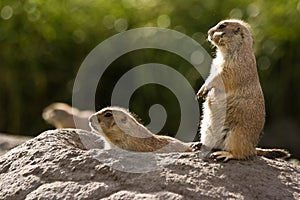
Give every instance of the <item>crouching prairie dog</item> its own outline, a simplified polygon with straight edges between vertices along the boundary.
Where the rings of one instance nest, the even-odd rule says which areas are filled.
[[[130,112],[123,108],[117,107],[108,107],[101,110],[90,116],[89,120],[90,126],[93,130],[97,132],[104,137],[105,140],[107,141],[111,148],[117,148],[126,150],[130,151],[141,152],[158,152],[162,153],[173,152],[189,152],[193,151],[189,144],[183,142],[174,138],[168,136],[156,135],[152,133],[144,126],[136,120]]]
[[[231,19],[222,21],[208,31],[208,40],[217,48],[216,53],[216,58],[214,58],[211,67],[210,74],[200,89],[197,94],[197,98],[204,97],[205,101],[203,104],[203,118],[200,125],[201,143],[204,149],[219,150],[209,155],[214,158],[226,160],[233,159],[246,159],[253,155],[260,155],[274,157],[285,157],[290,155],[286,151],[275,149],[260,149],[256,147],[263,129],[265,121],[265,104],[256,66],[256,60],[253,51],[252,45],[253,41],[248,24],[240,20],[235,20]]]
[[[76,108],[72,107],[65,103],[53,103],[46,107],[43,111],[42,118],[48,123],[52,125],[56,128],[76,128],[90,131],[90,129],[88,121],[89,116],[93,114],[95,112],[87,110],[82,111]],[[75,123],[74,121],[76,121],[76,125]]]

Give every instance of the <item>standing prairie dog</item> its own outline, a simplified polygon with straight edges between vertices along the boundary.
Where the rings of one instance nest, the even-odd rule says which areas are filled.
[[[255,154],[260,155],[272,154],[273,151],[279,153],[279,157],[289,156],[287,152],[279,150],[258,149],[256,146],[263,129],[265,121],[265,106],[263,94],[260,84],[256,66],[256,60],[253,51],[252,45],[253,41],[249,29],[249,25],[240,20],[231,20],[222,21],[208,31],[208,39],[213,45],[217,47],[216,57],[212,63],[210,74],[198,92],[197,97],[205,97],[205,101],[203,105],[203,118],[200,125],[201,143],[205,149],[214,150],[219,150],[209,155],[214,158],[226,160],[233,159],[246,159]]]
[[[89,121],[91,128],[97,132],[102,135],[109,144],[111,148],[118,148],[130,151],[143,152],[158,152],[162,153],[173,152],[189,152],[193,151],[189,144],[180,141],[174,138],[166,136],[156,135],[150,132],[146,127],[141,124],[135,119],[131,113],[124,109],[119,107],[108,107],[101,110],[90,116]]]

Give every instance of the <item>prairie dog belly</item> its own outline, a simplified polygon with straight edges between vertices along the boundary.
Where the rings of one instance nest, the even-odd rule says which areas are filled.
[[[228,129],[223,125],[225,125],[226,113],[226,96],[225,92],[216,91],[216,89],[212,88],[208,93],[205,101],[203,105],[203,118],[201,124],[201,143],[210,149],[224,149],[225,147],[225,141]]]

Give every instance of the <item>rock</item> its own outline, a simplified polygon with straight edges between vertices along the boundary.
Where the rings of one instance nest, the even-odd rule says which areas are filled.
[[[261,157],[256,157],[247,161],[230,161],[226,163],[219,163],[201,160],[196,153],[176,153],[168,154],[134,153],[118,150],[105,150],[103,141],[100,137],[89,132],[77,129],[60,129],[47,131],[15,148],[0,157],[0,199],[121,199],[225,199],[229,198],[238,199],[300,199],[300,167],[281,160],[271,160]]]
[[[11,149],[21,144],[30,139],[32,138],[30,137],[16,135],[12,135],[0,133],[0,156],[4,154]]]

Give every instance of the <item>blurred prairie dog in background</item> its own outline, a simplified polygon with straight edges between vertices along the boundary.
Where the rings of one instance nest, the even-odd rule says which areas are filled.
[[[65,103],[53,103],[45,108],[42,115],[43,119],[48,123],[52,125],[56,128],[76,128],[90,131],[91,130],[89,126],[88,120],[89,116],[93,114],[94,113],[93,111],[85,110],[82,111],[69,105]],[[76,120],[76,124],[75,126],[74,119]]]

